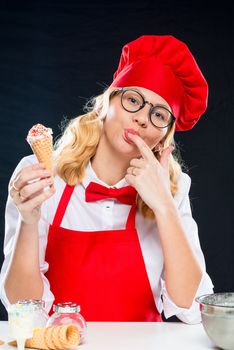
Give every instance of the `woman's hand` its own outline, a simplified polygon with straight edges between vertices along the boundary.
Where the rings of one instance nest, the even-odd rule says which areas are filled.
[[[127,174],[125,177],[126,181],[135,188],[144,202],[155,212],[157,212],[157,210],[165,208],[172,199],[170,188],[169,172],[168,161],[169,156],[173,150],[173,146],[167,147],[162,153],[160,161],[156,159],[153,153],[146,143],[137,135],[128,134],[130,138],[140,151],[142,158],[135,158],[130,161],[130,166],[127,170]]]
[[[40,218],[40,209],[43,202],[53,195],[54,191],[53,182],[50,172],[48,172],[43,164],[39,163],[39,164],[30,165],[20,170],[12,180],[10,184],[10,195],[14,203],[18,209],[21,215],[22,222],[30,225],[37,224]]]

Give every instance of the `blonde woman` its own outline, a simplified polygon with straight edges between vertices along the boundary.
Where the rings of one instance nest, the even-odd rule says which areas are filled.
[[[194,298],[199,295],[213,292],[213,285],[206,271],[204,256],[201,249],[196,224],[192,217],[189,200],[190,178],[183,172],[175,155],[174,130],[190,130],[206,110],[208,89],[206,81],[188,47],[182,42],[172,36],[140,36],[123,47],[119,65],[112,83],[104,93],[91,101],[87,113],[72,120],[55,146],[55,188],[48,187],[53,179],[42,164],[38,164],[34,156],[25,157],[19,164],[11,178],[6,213],[5,259],[1,273],[1,299],[5,306],[20,299],[44,299],[49,313],[53,303],[72,301],[81,305],[83,316],[89,321],[161,321],[162,310],[166,318],[175,315],[185,323],[200,323],[199,307]]]

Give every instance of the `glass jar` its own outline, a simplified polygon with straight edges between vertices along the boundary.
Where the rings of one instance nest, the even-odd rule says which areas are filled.
[[[26,300],[21,300],[17,302],[17,304],[30,305],[33,315],[33,327],[36,328],[46,327],[47,322],[49,318],[49,316],[46,311],[45,308],[45,302],[42,300],[28,299],[24,299]]]
[[[22,304],[18,302],[14,304],[10,304],[8,308],[8,318],[9,336],[13,339],[17,341],[18,349],[23,349],[24,347],[25,340],[32,337],[33,336],[34,324],[34,307],[29,303],[24,303]]]
[[[54,313],[52,314],[47,322],[47,327],[54,325],[57,325],[72,324],[76,325],[79,330],[81,338],[80,344],[81,342],[81,345],[85,341],[87,325],[85,320],[81,314],[80,313],[80,306],[75,303],[71,302],[65,302],[61,303],[58,303],[53,305],[53,309]]]

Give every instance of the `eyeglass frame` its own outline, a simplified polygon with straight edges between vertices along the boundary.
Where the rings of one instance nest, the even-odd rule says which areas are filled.
[[[116,88],[115,91],[114,89],[110,95],[111,98],[116,92],[121,92],[121,104],[124,110],[125,110],[130,113],[135,113],[139,111],[144,108],[146,104],[150,105],[151,107],[149,110],[149,119],[152,125],[157,128],[162,129],[167,127],[171,125],[175,122],[176,118],[170,110],[163,105],[159,104],[156,104],[154,105],[150,102],[146,100],[145,99],[144,97],[139,91],[132,88]],[[141,97],[143,101],[143,103],[138,110],[134,111],[130,111],[125,108],[122,101],[123,95],[125,91],[133,91],[139,94]],[[153,108],[158,107],[159,107],[163,108],[171,114],[172,120],[165,126],[159,127],[161,126],[157,126],[152,122],[151,117],[151,112]]]

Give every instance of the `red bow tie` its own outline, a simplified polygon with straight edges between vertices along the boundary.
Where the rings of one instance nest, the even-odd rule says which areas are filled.
[[[123,203],[126,204],[132,205],[136,200],[136,196],[137,192],[134,187],[130,186],[131,185],[127,186],[117,189],[118,188],[108,188],[99,184],[94,182],[90,182],[90,183],[87,187],[85,192],[85,196],[86,202],[96,201],[108,198],[114,198]]]

